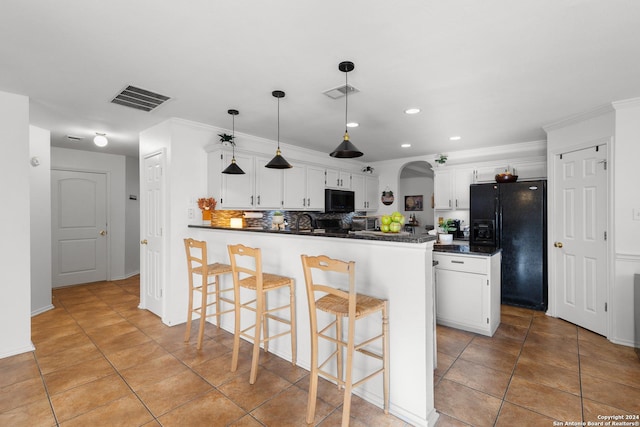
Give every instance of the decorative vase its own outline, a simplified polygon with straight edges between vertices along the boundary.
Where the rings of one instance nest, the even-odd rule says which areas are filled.
[[[203,209],[202,212],[202,218],[203,222],[210,222],[211,220],[211,210],[205,209]]]

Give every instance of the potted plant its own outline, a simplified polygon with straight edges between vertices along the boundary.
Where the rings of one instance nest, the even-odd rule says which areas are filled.
[[[456,231],[454,220],[450,219],[446,219],[439,227],[440,231],[438,234],[438,238],[441,244],[451,244],[453,240],[453,234],[448,234],[452,231]]]
[[[439,157],[435,159],[435,162],[439,164],[441,166],[445,164],[448,158],[446,154],[439,154]]]
[[[200,198],[197,200],[199,209],[202,211],[202,220],[206,222],[211,220],[211,213],[215,208],[217,204],[216,200],[210,197],[208,198]]]
[[[220,142],[224,145],[229,145],[227,144],[235,145],[235,142],[233,141],[234,137],[233,135],[225,134],[227,133],[218,134],[219,138],[220,136]]]

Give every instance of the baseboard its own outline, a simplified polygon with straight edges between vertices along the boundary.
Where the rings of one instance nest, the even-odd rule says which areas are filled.
[[[140,274],[140,273],[139,269],[138,271],[130,273],[126,273],[124,279],[127,279]]]
[[[52,304],[49,304],[49,305],[39,308],[31,312],[31,317],[33,317],[37,315],[45,312],[55,308]]]
[[[31,344],[23,347],[21,347],[17,348],[5,353],[0,354],[0,359],[1,359],[21,354],[34,351],[35,349],[33,343],[29,343]]]

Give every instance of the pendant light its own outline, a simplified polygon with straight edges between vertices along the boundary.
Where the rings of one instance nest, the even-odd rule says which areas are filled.
[[[290,164],[282,157],[279,145],[280,133],[279,119],[280,113],[279,107],[280,99],[285,96],[285,92],[280,90],[272,91],[272,96],[278,99],[277,128],[277,149],[275,157],[267,164],[265,166],[266,168],[279,169],[285,169],[292,168],[292,165]]]
[[[232,149],[232,159],[230,165],[221,173],[226,174],[246,174],[237,164],[235,158],[235,116],[239,114],[240,111],[233,109],[228,110],[228,114],[232,115],[232,137],[231,141]]]
[[[355,68],[354,63],[349,61],[343,61],[338,66],[339,70],[345,73],[345,132],[343,140],[335,150],[329,154],[330,156],[338,158],[353,158],[363,156],[363,153],[356,148],[355,145],[350,142],[347,130],[347,125],[348,121],[347,117],[348,109],[348,95],[349,89],[347,77],[348,73]]]

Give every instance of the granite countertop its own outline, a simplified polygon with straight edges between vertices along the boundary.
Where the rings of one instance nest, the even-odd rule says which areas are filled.
[[[436,240],[436,236],[425,234],[414,234],[405,232],[397,233],[386,233],[366,231],[352,231],[344,230],[340,232],[335,232],[315,230],[304,230],[298,231],[289,229],[279,230],[259,228],[239,228],[221,227],[209,225],[189,225],[190,228],[196,228],[218,230],[228,230],[235,231],[293,235],[300,235],[323,238],[342,238],[362,240],[368,240],[411,243],[423,243]]]
[[[491,256],[502,251],[500,250],[502,249],[491,246],[473,246],[467,245],[445,244],[435,244],[433,251],[437,252],[459,254],[478,255],[487,256]]]

